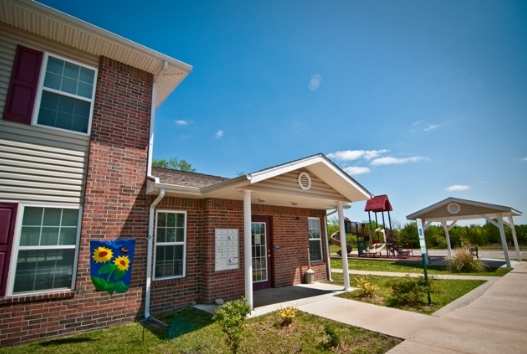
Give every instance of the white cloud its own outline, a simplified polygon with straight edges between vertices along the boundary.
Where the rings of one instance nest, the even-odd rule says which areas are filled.
[[[175,123],[179,125],[187,125],[188,123],[187,121],[183,120],[176,120]]]
[[[416,162],[426,159],[423,157],[413,157],[405,158],[385,157],[380,157],[382,158],[377,158],[372,161],[370,165],[376,166],[383,165],[402,164],[412,162]]]
[[[430,125],[423,130],[425,131],[429,131],[434,130],[440,127],[442,125],[438,124],[434,124],[436,125]]]
[[[216,138],[220,138],[223,137],[224,133],[223,130],[220,130],[216,132]]]
[[[455,191],[464,191],[469,189],[472,187],[465,185],[453,185],[446,188],[446,190],[450,192]]]
[[[368,167],[351,166],[343,169],[344,171],[350,175],[358,175],[368,173],[372,172],[371,171]]]
[[[527,161],[527,157],[526,157],[521,160],[523,161]]]
[[[374,158],[380,155],[380,154],[388,152],[390,150],[381,149],[383,150],[356,150],[336,151],[338,152],[327,154],[328,158],[335,159],[339,161],[351,161],[356,160],[360,158],[364,158],[369,160]]]
[[[415,126],[422,123],[424,121],[420,120],[418,121],[416,121],[412,123],[412,126]]]
[[[317,74],[313,75],[310,81],[308,86],[311,91],[315,91],[319,88],[321,81],[321,76]]]

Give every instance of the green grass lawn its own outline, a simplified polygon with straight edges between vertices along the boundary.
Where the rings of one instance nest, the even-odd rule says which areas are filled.
[[[387,261],[360,259],[361,260],[353,259],[348,259],[348,269],[353,270],[376,271],[410,273],[423,273],[423,269],[422,264],[412,263],[406,263],[402,261]],[[506,268],[498,268],[487,270],[489,271],[474,273],[454,273],[447,271],[443,266],[428,266],[427,270],[429,274],[433,274],[444,275],[448,274],[463,275],[490,276],[502,276],[508,273],[512,269]],[[342,269],[342,259],[331,259],[331,265],[332,269]]]
[[[460,297],[471,291],[487,281],[482,280],[431,280],[438,293],[431,293],[431,305],[428,305],[428,301],[426,296],[424,296],[420,305],[408,306],[401,306],[393,304],[390,300],[391,290],[389,283],[395,278],[387,276],[377,276],[369,275],[364,277],[370,283],[378,286],[379,289],[372,298],[361,298],[358,291],[347,292],[337,296],[349,299],[371,303],[377,305],[393,307],[409,311],[419,312],[425,314],[431,314]],[[340,273],[332,273],[333,284],[343,284],[343,275]],[[356,279],[363,277],[359,275],[350,275],[350,282],[352,287],[356,287]]]
[[[219,326],[214,323],[210,314],[193,308],[188,308],[160,317],[167,324],[175,320],[177,337],[167,341],[162,333],[155,333],[145,330],[145,339],[143,344],[142,339],[143,327],[136,323],[87,333],[65,338],[45,341],[16,347],[0,348],[0,353],[30,353],[34,354],[47,353],[57,354],[86,353],[182,353],[194,354],[203,353],[229,353],[228,347],[224,344],[223,335]],[[294,323],[289,327],[282,327],[278,324],[276,312],[248,320],[246,332],[241,353],[265,354],[270,353],[330,353],[335,352],[325,345],[328,340],[324,327],[331,326],[341,339],[338,352],[363,353],[385,353],[401,342],[401,340],[363,329],[335,322],[298,311]]]

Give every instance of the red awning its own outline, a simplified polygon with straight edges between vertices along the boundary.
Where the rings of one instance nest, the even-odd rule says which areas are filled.
[[[382,212],[388,211],[392,211],[393,210],[388,198],[387,195],[378,195],[370,199],[366,202],[365,211]]]

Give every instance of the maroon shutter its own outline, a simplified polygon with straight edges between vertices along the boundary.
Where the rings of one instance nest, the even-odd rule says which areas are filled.
[[[43,53],[35,50],[18,45],[14,63],[3,116],[3,119],[25,124],[31,124],[31,120],[41,67]]]
[[[10,261],[10,257],[12,248],[12,244],[14,236],[14,232],[17,208],[17,203],[0,203],[0,296],[5,296]]]

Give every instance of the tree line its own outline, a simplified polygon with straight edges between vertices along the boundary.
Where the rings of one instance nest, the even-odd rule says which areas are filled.
[[[488,221],[483,225],[473,225],[465,226],[455,225],[449,232],[452,249],[461,245],[461,238],[467,239],[472,244],[480,246],[491,246],[495,245],[501,248],[501,238],[499,228]],[[396,242],[402,245],[409,243],[414,248],[419,248],[419,239],[417,229],[417,224],[414,222],[408,222],[402,227],[394,227],[393,234]],[[447,248],[446,236],[443,227],[438,224],[431,224],[425,231],[425,239],[428,248]],[[527,246],[527,224],[515,225],[517,240],[520,245]],[[340,229],[339,228],[338,218],[335,217],[328,219],[328,234],[330,235]],[[510,248],[513,244],[512,230],[506,226],[504,228],[506,240]],[[356,244],[355,237],[351,235],[347,237],[350,244]],[[366,226],[366,232],[369,233],[369,221],[362,221]],[[383,226],[376,224],[374,220],[372,223],[372,229]]]

